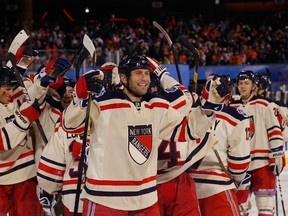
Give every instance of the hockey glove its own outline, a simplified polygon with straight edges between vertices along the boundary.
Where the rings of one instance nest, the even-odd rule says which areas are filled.
[[[39,58],[38,55],[38,51],[32,49],[27,47],[21,47],[17,50],[16,55],[16,64],[22,76],[32,63],[33,61]]]
[[[164,74],[168,74],[167,70],[168,69],[162,66],[164,65],[162,65],[157,61],[154,59],[150,57],[145,57],[148,59],[150,66],[151,64],[151,69],[152,73],[156,74],[159,78],[161,81],[161,77],[162,78]]]
[[[119,87],[120,85],[120,78],[118,72],[118,68],[116,64],[111,62],[108,62],[104,64],[98,69],[100,70],[104,73],[104,77],[103,82],[104,87],[106,90],[109,89],[113,89],[115,87]]]
[[[74,97],[76,100],[87,99],[89,93],[99,93],[103,88],[103,80],[104,76],[102,71],[98,70],[91,70],[89,71],[80,77],[76,84],[75,89],[75,93]]]
[[[248,173],[246,173],[246,175],[244,179],[239,183],[237,189],[236,194],[238,201],[238,203],[243,204],[241,203],[246,203],[249,197],[250,191],[251,179],[251,175]]]
[[[54,77],[58,77],[63,75],[64,74],[70,69],[71,65],[66,59],[62,58],[54,58],[48,63],[45,69],[45,73],[50,75]]]
[[[269,158],[269,163],[270,169],[277,177],[280,174],[285,166],[286,161],[285,160],[285,155],[283,150],[283,146],[280,147],[272,149],[270,149]]]
[[[56,204],[58,199],[58,195],[54,194],[50,194],[42,189],[43,188],[40,188],[40,192],[38,192],[38,198],[44,212],[46,216],[56,216],[55,208],[54,208]]]
[[[27,102],[24,102],[20,107],[20,111],[16,110],[15,113],[15,118],[14,123],[19,129],[24,130],[28,129],[31,123],[37,119],[39,118],[41,112],[40,109],[39,104],[37,99],[35,99],[35,100]]]
[[[59,95],[61,100],[62,97],[63,98],[64,93],[65,95],[66,90],[66,86],[67,86],[62,77],[58,77],[54,83],[52,82],[53,83],[49,83],[49,88],[50,88],[54,89]]]
[[[57,78],[51,76],[46,74],[47,75],[45,75],[42,77],[40,82],[42,87],[46,87],[50,84],[54,84],[56,82]]]
[[[212,79],[208,80],[202,90],[201,95],[201,101],[202,109],[205,110],[209,110],[214,112],[218,112],[222,110],[224,106],[223,102],[227,96],[228,95],[230,94],[230,88],[220,77],[214,76]]]

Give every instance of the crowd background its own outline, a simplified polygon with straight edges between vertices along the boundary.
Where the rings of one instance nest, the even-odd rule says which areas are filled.
[[[161,24],[169,34],[174,44],[174,48],[177,58],[178,63],[188,64],[191,69],[194,65],[194,59],[192,53],[180,44],[177,39],[179,35],[183,35],[200,51],[200,65],[245,65],[269,63],[288,63],[288,11],[280,11],[263,16],[253,14],[241,16],[229,16],[221,17],[221,19],[209,20],[202,14],[188,18],[179,16],[167,15],[162,15],[156,19],[143,16],[127,19],[114,19],[114,28],[108,33],[102,36],[93,39],[97,48],[97,66],[109,61],[117,62],[124,55],[135,51],[140,54],[145,54],[153,57],[159,61],[166,64],[174,64],[175,62],[171,49],[167,41],[159,31],[151,24],[154,20]],[[39,51],[40,55],[39,64],[46,63],[51,57],[59,54],[71,59],[81,44],[84,34],[89,35],[113,19],[103,21],[84,21],[80,23],[58,22],[51,23],[49,21],[34,23],[29,43],[35,49]],[[1,27],[0,40],[0,56],[2,66],[8,60],[7,51],[13,38],[21,29],[15,25],[8,28]]]

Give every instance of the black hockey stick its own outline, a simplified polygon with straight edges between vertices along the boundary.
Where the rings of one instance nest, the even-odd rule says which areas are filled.
[[[195,60],[194,69],[194,75],[193,79],[194,83],[194,91],[197,92],[198,73],[199,62],[200,56],[199,57],[199,52],[192,44],[188,42],[186,38],[184,36],[180,35],[178,38],[179,42],[187,48],[187,49],[191,51],[193,55]]]
[[[169,45],[172,51],[174,59],[175,64],[178,77],[179,82],[182,86],[182,79],[178,64],[178,61],[175,53],[174,46],[174,45],[171,39],[168,34],[162,26],[160,25],[155,21],[153,21],[153,25],[162,33],[168,42]]]
[[[281,184],[280,181],[280,177],[278,176],[276,176],[278,183],[279,190],[281,201],[283,213],[284,216],[286,216],[285,208],[284,203],[283,197]]]
[[[79,163],[79,169],[77,185],[75,200],[74,211],[74,216],[77,216],[78,214],[79,201],[81,192],[82,179],[82,175],[84,171],[84,164],[86,148],[87,139],[90,120],[91,97],[91,96],[90,92],[89,95],[86,113],[84,129],[84,133],[83,138],[81,155]],[[95,67],[96,61],[96,50],[94,45],[92,41],[89,37],[88,35],[84,35],[83,44],[83,45],[93,59],[93,68]]]
[[[31,100],[27,90],[24,83],[21,75],[17,67],[16,62],[16,53],[21,46],[29,37],[29,36],[25,30],[21,30],[16,36],[13,40],[8,50],[8,57],[11,62],[12,66],[16,73],[15,72],[18,81],[20,85],[22,88],[24,96],[26,101],[30,101]],[[35,121],[38,129],[42,138],[46,145],[48,142],[42,126],[38,118]]]
[[[85,47],[83,43],[80,46],[80,47],[77,52],[74,56],[71,62],[75,66],[76,80],[76,82],[79,78],[80,74],[80,69],[84,61],[89,55],[90,54],[89,52]],[[114,27],[114,22],[109,22],[101,28],[95,32],[91,34],[92,35],[88,38],[93,38],[98,37],[105,34],[106,33]]]

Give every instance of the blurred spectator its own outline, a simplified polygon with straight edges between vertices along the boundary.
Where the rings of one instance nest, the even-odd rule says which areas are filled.
[[[164,56],[162,44],[160,39],[156,39],[153,45],[149,47],[149,55],[147,55],[155,59],[159,62],[162,63],[164,59]]]

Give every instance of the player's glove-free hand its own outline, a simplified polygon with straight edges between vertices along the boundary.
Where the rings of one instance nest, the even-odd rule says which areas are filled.
[[[14,124],[20,129],[23,130],[25,130],[29,128],[30,124],[31,123],[37,119],[39,118],[41,112],[38,101],[37,99],[34,99],[28,102],[24,102],[20,107],[20,111],[16,110],[14,114],[15,116]]]
[[[251,175],[248,173],[246,173],[246,175],[244,179],[239,183],[237,188],[236,195],[239,203],[244,203],[248,200],[250,192],[251,179]]]
[[[40,192],[38,192],[38,199],[41,205],[45,215],[48,216],[57,216],[55,211],[54,206],[56,205],[58,198],[59,197],[55,194],[50,194],[42,189],[43,188],[40,188]]]
[[[215,112],[218,112],[222,110],[224,106],[223,102],[226,97],[230,94],[230,88],[220,77],[216,76],[212,77],[214,78],[208,80],[202,90],[201,95],[201,102],[202,108],[203,110],[207,110]]]
[[[272,149],[270,149],[269,158],[269,163],[270,169],[277,177],[280,174],[285,166],[285,156],[282,145],[281,147],[276,148]]]
[[[150,66],[151,64],[151,69],[152,73],[156,74],[159,78],[161,81],[161,79],[163,76],[163,75],[168,73],[167,70],[168,69],[162,66],[164,65],[162,65],[156,60],[150,57],[145,57],[148,59]]]

